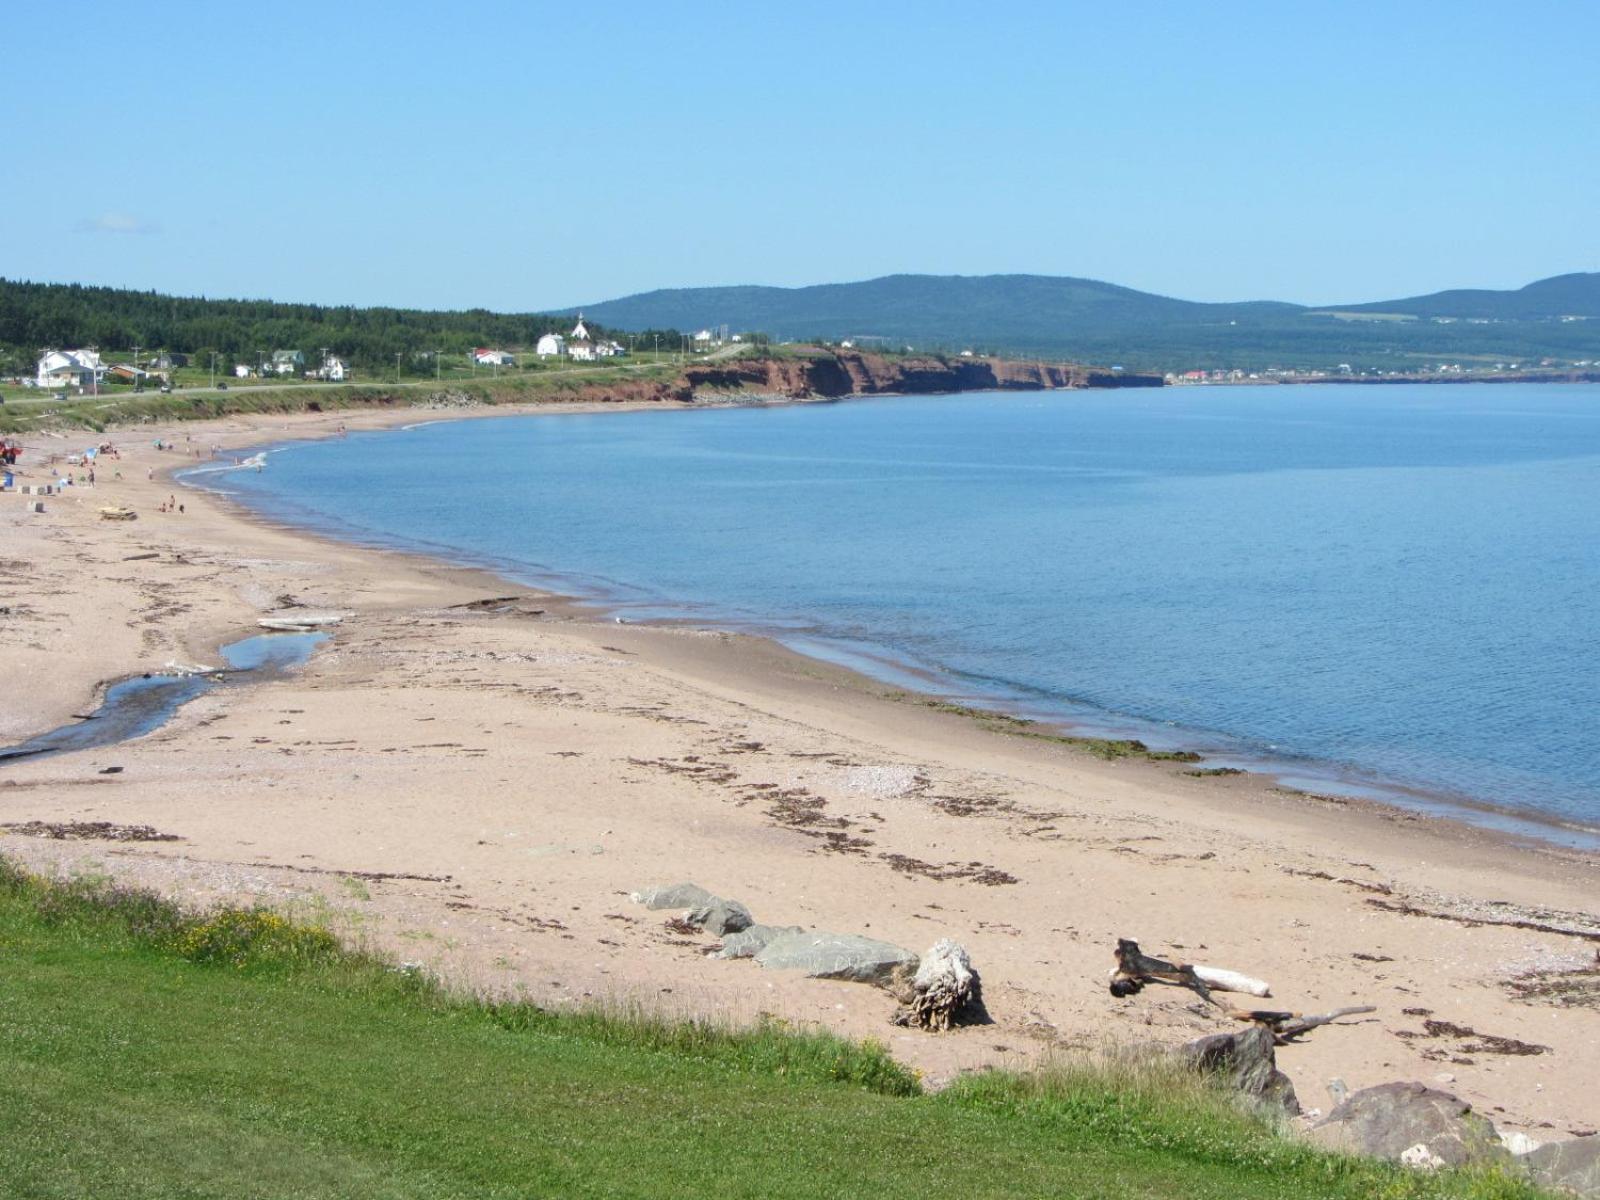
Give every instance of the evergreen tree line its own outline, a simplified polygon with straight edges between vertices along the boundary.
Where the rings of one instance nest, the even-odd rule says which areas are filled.
[[[0,344],[15,364],[30,364],[43,349],[97,347],[104,355],[163,350],[195,355],[198,366],[213,351],[224,361],[252,363],[276,350],[301,350],[309,366],[316,366],[324,349],[351,364],[376,371],[394,370],[398,358],[409,370],[432,372],[432,353],[463,357],[476,347],[524,347],[530,350],[545,332],[568,333],[574,322],[571,316],[496,313],[481,309],[454,312],[178,297],[124,289],[0,280]],[[639,348],[680,344],[677,330],[652,330],[631,336]],[[629,344],[630,334],[587,323],[592,335]]]

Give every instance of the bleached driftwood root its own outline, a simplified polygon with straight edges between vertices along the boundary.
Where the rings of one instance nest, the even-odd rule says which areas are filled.
[[[981,981],[964,948],[951,939],[941,939],[922,957],[912,984],[911,1000],[895,1014],[894,1023],[940,1032],[949,1030],[954,1024],[977,1023],[988,1019],[981,1000]]]

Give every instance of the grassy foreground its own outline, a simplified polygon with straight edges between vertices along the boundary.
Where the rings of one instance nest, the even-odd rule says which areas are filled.
[[[1510,1198],[1536,1195],[1524,1185],[1488,1175],[1424,1175],[1322,1154],[1291,1143],[1194,1078],[1157,1070],[1123,1074],[1090,1064],[1042,1076],[982,1075],[932,1097],[878,1048],[768,1028],[746,1031],[486,1003],[448,994],[425,979],[341,947],[327,934],[258,910],[186,914],[154,896],[90,882],[50,883],[0,861],[0,1194],[9,1197],[154,1197],[907,1196],[1218,1197]]]

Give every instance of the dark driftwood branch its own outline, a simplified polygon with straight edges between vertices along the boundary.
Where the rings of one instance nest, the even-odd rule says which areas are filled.
[[[1111,978],[1110,992],[1119,998],[1138,993],[1146,983],[1157,982],[1190,988],[1209,1003],[1216,1003],[1207,985],[1196,974],[1190,964],[1177,964],[1144,954],[1132,939],[1119,939],[1116,951],[1117,969]]]
[[[1342,1017],[1376,1012],[1376,1006],[1363,1005],[1339,1008],[1323,1014],[1305,1014],[1256,1010],[1230,1010],[1228,1014],[1238,1020],[1258,1023],[1264,1026],[1272,1033],[1275,1044],[1285,1045],[1314,1028],[1336,1022]]]

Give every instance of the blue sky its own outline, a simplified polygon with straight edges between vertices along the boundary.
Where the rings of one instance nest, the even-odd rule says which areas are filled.
[[[282,2],[266,5],[21,0],[7,9],[0,123],[0,275],[202,294],[428,307],[555,308],[661,287],[738,283],[797,285],[907,272],[1076,274],[1192,299],[1370,300],[1458,286],[1510,287],[1569,270],[1600,270],[1600,4],[1593,2],[1106,3],[636,4]]]

